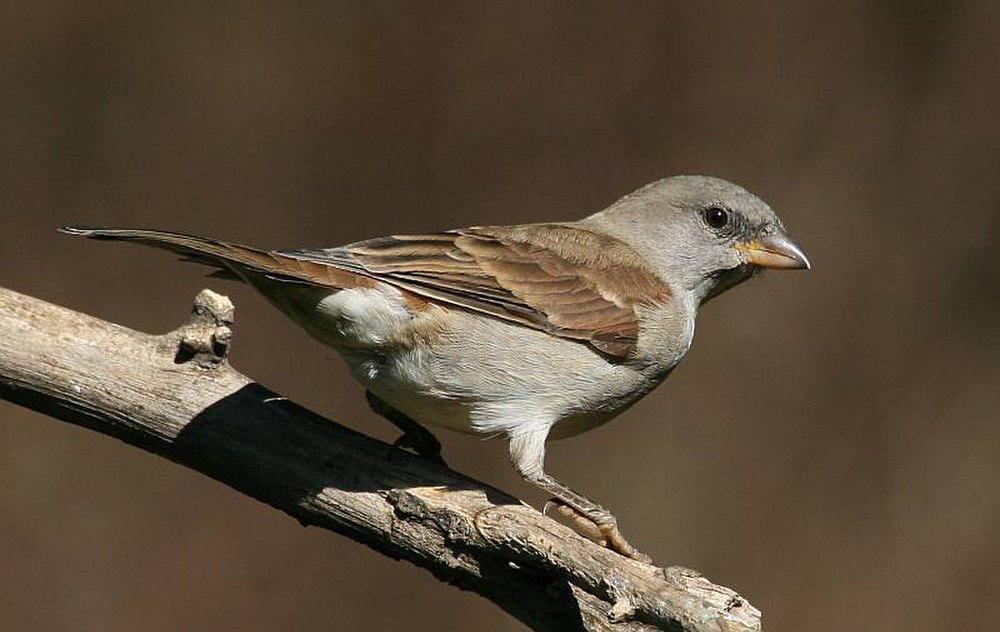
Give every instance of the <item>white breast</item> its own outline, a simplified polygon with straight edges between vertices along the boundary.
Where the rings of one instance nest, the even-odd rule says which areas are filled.
[[[321,341],[339,350],[357,379],[380,398],[420,423],[473,433],[498,434],[526,424],[555,426],[553,437],[572,435],[604,422],[621,412],[662,380],[668,367],[610,362],[588,346],[492,318],[432,304],[412,312],[397,289],[384,285],[374,288],[349,289],[318,296],[285,297],[283,310]],[[691,343],[671,341],[671,354]]]

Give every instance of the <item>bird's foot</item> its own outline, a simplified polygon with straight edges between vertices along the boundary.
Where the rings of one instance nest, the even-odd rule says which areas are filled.
[[[587,515],[571,507],[558,498],[552,498],[544,505],[543,514],[550,515],[554,511],[564,518],[576,532],[602,546],[629,558],[648,564],[652,564],[652,559],[647,555],[641,552],[629,543],[621,533],[617,525],[617,519],[605,511],[593,516]]]
[[[408,448],[417,454],[447,467],[447,465],[441,456],[441,444],[433,433],[417,422],[379,398],[370,391],[366,391],[366,400],[373,411],[388,420],[405,433],[394,442],[387,455],[390,460],[399,448]]]
[[[447,465],[441,455],[441,443],[429,432],[425,431],[424,433],[405,433],[398,438],[391,446],[388,456],[390,460],[397,450],[405,448],[425,458],[429,459],[447,467]]]
[[[638,550],[627,541],[621,533],[616,523],[610,524],[597,524],[596,526],[605,539],[607,548],[617,552],[622,555],[631,559],[647,564],[653,564],[652,558]]]

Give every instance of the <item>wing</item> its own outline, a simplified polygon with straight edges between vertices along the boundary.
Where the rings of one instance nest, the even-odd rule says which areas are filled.
[[[276,254],[323,264],[388,283],[431,300],[465,308],[567,338],[587,342],[600,351],[616,357],[625,357],[634,349],[639,333],[637,306],[665,302],[670,296],[669,289],[627,245],[612,237],[569,224],[536,224],[506,227],[479,227],[434,234],[396,236],[365,241],[340,248],[284,250]]]

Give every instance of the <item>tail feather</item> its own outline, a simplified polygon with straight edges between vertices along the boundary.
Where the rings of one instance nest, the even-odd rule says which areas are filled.
[[[177,233],[152,230],[126,229],[109,229],[93,227],[67,226],[60,229],[64,233],[102,240],[115,240],[130,241],[168,250],[180,255],[183,259],[215,267],[222,271],[235,272],[232,264],[264,272],[275,265],[274,258],[266,252],[242,245]]]
[[[130,229],[115,229],[81,226],[66,226],[59,229],[63,233],[96,239],[129,241],[164,249],[180,255],[183,259],[211,266],[217,269],[211,276],[226,278],[236,278],[251,283],[253,273],[278,280],[341,288],[371,284],[370,280],[348,271],[238,244],[178,233],[154,230]]]

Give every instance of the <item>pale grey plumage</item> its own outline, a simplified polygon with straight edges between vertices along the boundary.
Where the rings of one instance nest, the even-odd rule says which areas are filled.
[[[808,268],[804,255],[785,235],[779,218],[763,201],[737,185],[705,176],[678,176],[655,182],[625,196],[604,210],[576,222],[473,228],[427,235],[390,237],[336,248],[263,251],[227,243],[153,231],[67,229],[96,238],[135,240],[171,249],[197,261],[214,265],[254,286],[314,337],[338,350],[375,399],[417,422],[469,432],[510,437],[510,458],[521,474],[606,528],[611,545],[628,554],[637,554],[617,532],[612,515],[548,477],[543,470],[545,439],[573,435],[610,420],[659,384],[684,356],[692,342],[699,304],[749,277],[757,267]]]

